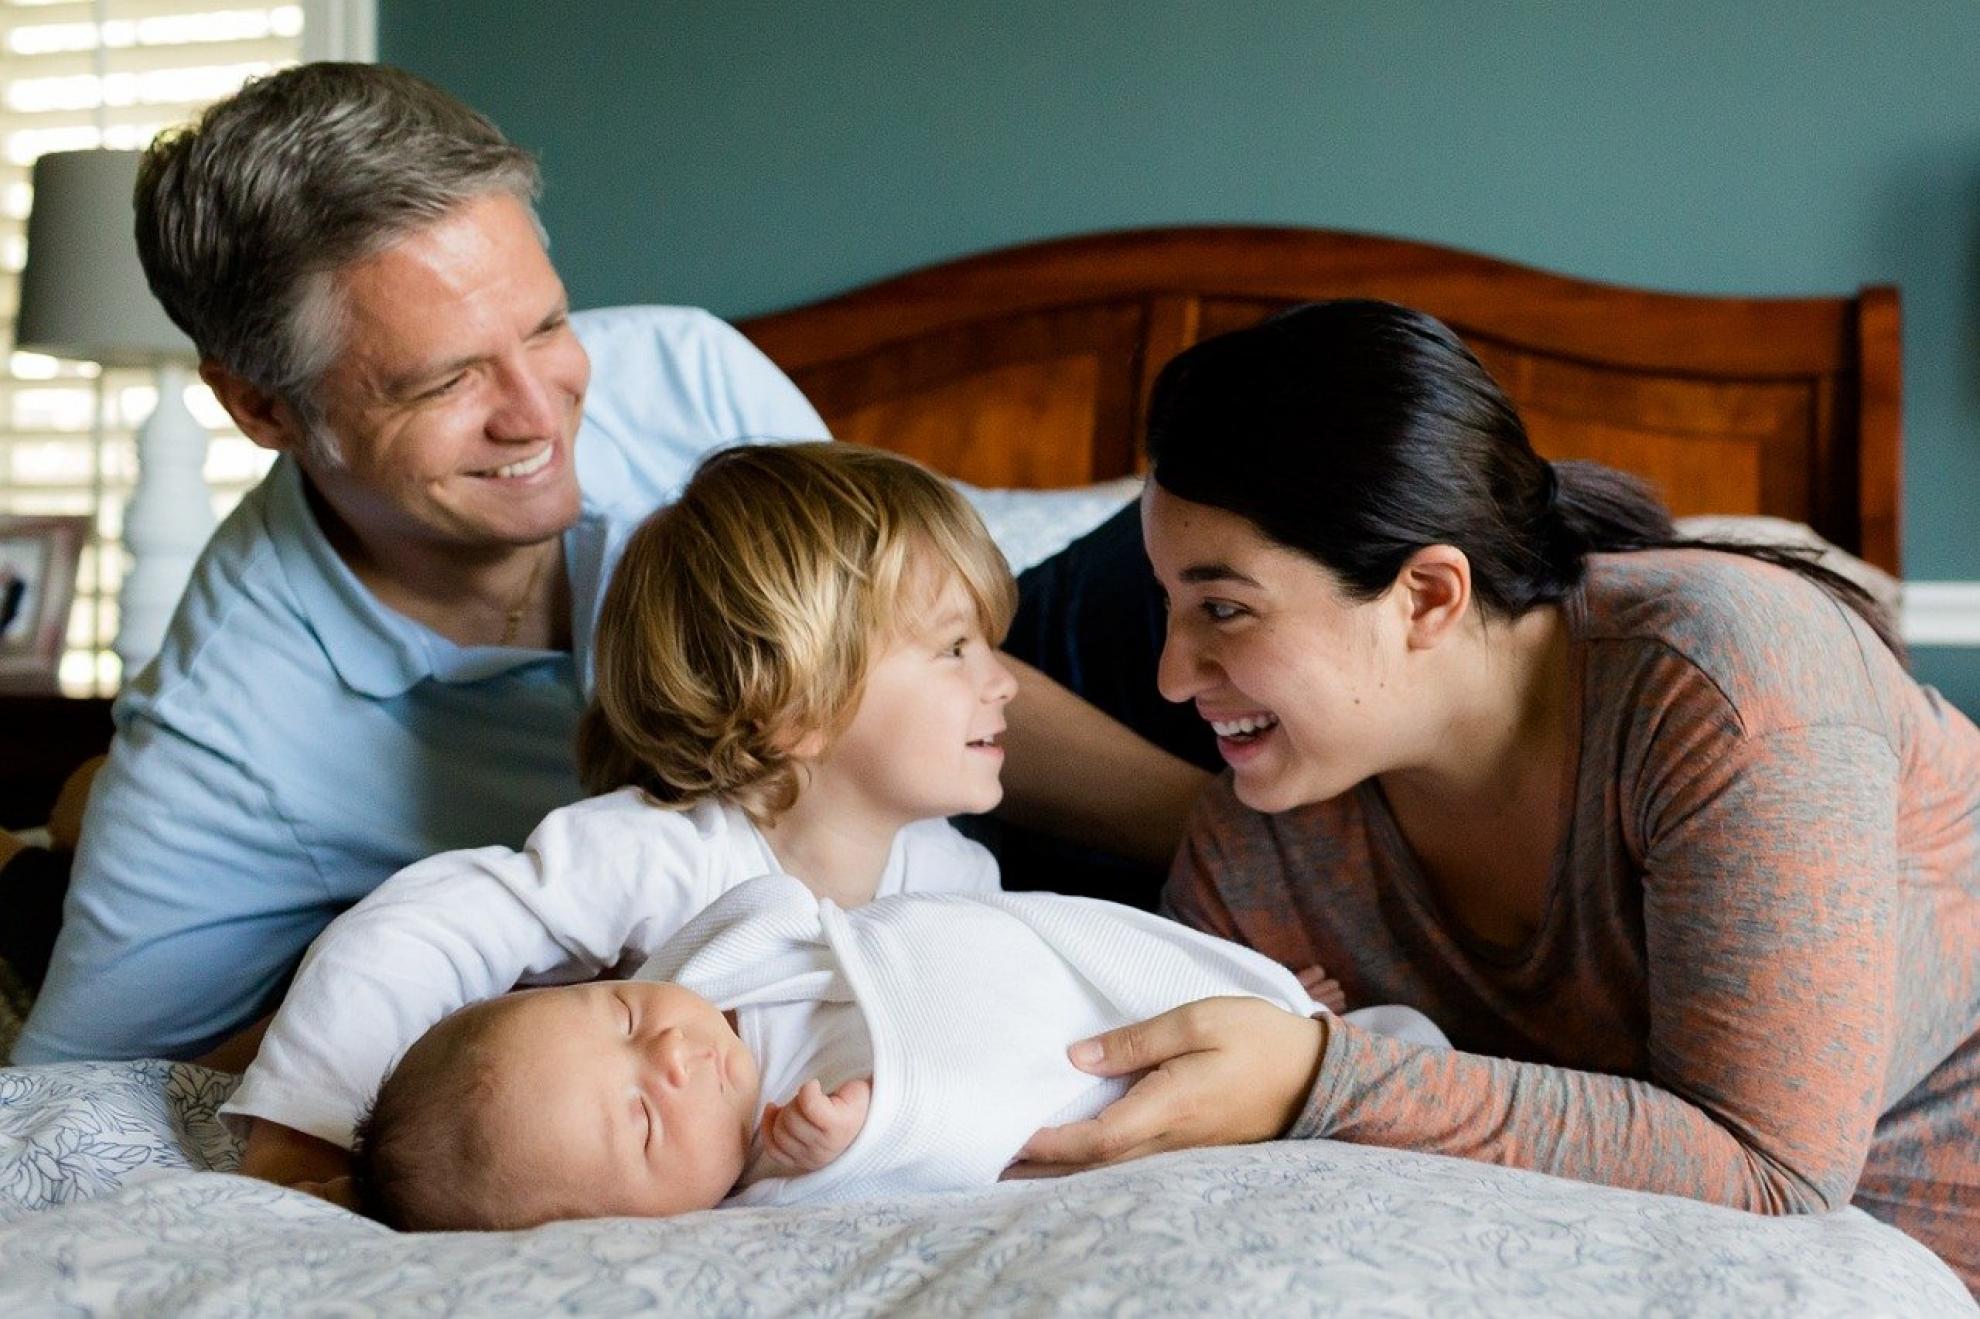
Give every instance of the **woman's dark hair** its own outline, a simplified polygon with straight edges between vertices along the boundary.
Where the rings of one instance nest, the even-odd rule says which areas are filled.
[[[1635,476],[1590,461],[1549,462],[1534,452],[1516,410],[1487,371],[1446,325],[1423,313],[1379,300],[1341,300],[1298,306],[1256,326],[1204,340],[1167,364],[1154,387],[1147,433],[1152,478],[1171,495],[1241,515],[1273,541],[1304,554],[1328,570],[1355,599],[1372,599],[1388,589],[1412,553],[1432,544],[1450,544],[1468,556],[1475,597],[1486,614],[1509,619],[1566,597],[1580,584],[1587,553],[1682,547],[1720,550],[1772,562],[1810,578],[1865,618],[1895,654],[1904,654],[1885,611],[1858,585],[1815,562],[1813,549],[1681,538],[1654,490]]]

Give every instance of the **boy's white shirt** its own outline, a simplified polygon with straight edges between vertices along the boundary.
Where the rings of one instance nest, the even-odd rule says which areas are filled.
[[[683,812],[659,808],[630,788],[552,811],[518,851],[494,846],[440,854],[401,870],[329,926],[311,946],[242,1083],[221,1111],[226,1119],[263,1118],[346,1147],[384,1077],[417,1038],[450,1011],[525,984],[574,983],[641,964],[708,905],[747,879],[783,873],[765,838],[739,809],[710,800]],[[896,836],[875,896],[915,892],[997,892],[999,885],[995,858],[940,819],[912,823]]]
[[[677,982],[737,1016],[738,1032],[760,1066],[764,1098],[787,1099],[804,1080],[817,1077],[829,1092],[847,1080],[871,1075],[873,1084],[866,1122],[851,1146],[824,1168],[797,1177],[758,1179],[733,1192],[726,1204],[789,1205],[950,1190],[991,1184],[1037,1128],[1093,1116],[1127,1089],[1127,1080],[1094,1078],[1073,1068],[1065,1052],[1070,1043],[1205,997],[1249,994],[1306,1016],[1320,1011],[1290,971],[1258,952],[1136,909],[1089,899],[1044,893],[902,894],[843,911],[785,875],[740,884],[697,917],[636,973],[636,978]],[[1449,1046],[1428,1019],[1408,1008],[1384,1007],[1348,1014],[1354,1024],[1429,1046]]]

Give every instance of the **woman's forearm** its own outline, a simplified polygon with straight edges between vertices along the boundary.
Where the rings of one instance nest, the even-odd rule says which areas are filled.
[[[1766,1124],[1713,1113],[1649,1081],[1412,1045],[1335,1020],[1325,1059],[1304,1111],[1287,1134],[1292,1138],[1324,1138],[1450,1155],[1590,1182],[1696,1199],[1769,1214],[1827,1211],[1846,1205],[1866,1156],[1872,1123],[1813,1123],[1810,1114]],[[1820,1144],[1795,1139],[1793,1132],[1813,1127],[1834,1135]]]

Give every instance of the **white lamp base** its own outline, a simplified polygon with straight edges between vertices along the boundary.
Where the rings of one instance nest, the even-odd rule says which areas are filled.
[[[119,594],[120,626],[112,647],[121,660],[126,683],[157,654],[197,557],[216,525],[204,472],[208,435],[184,403],[184,392],[190,382],[185,368],[171,364],[158,369],[158,405],[137,433],[138,480],[123,519],[123,542],[131,557]]]

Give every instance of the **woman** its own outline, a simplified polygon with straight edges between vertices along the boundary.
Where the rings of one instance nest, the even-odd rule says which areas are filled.
[[[1030,1170],[1060,1170],[1194,1144],[1320,1136],[1444,1153],[1780,1214],[1857,1204],[1923,1239],[1980,1288],[1980,730],[1907,675],[1887,626],[1859,590],[1787,552],[1680,545],[1654,496],[1621,472],[1536,457],[1508,400],[1450,331],[1430,317],[1385,303],[1336,301],[1197,345],[1164,370],[1150,412],[1152,479],[1141,508],[1149,556],[1171,608],[1158,682],[1212,725],[1230,769],[1200,804],[1164,897],[1173,914],[1297,966],[1324,965],[1354,1002],[1408,1002],[1442,1026],[1461,1052],[1430,1051],[1254,1003],[1213,999],[1074,1047],[1074,1061],[1099,1074],[1158,1069],[1096,1121],[1039,1133],[1027,1148]]]

